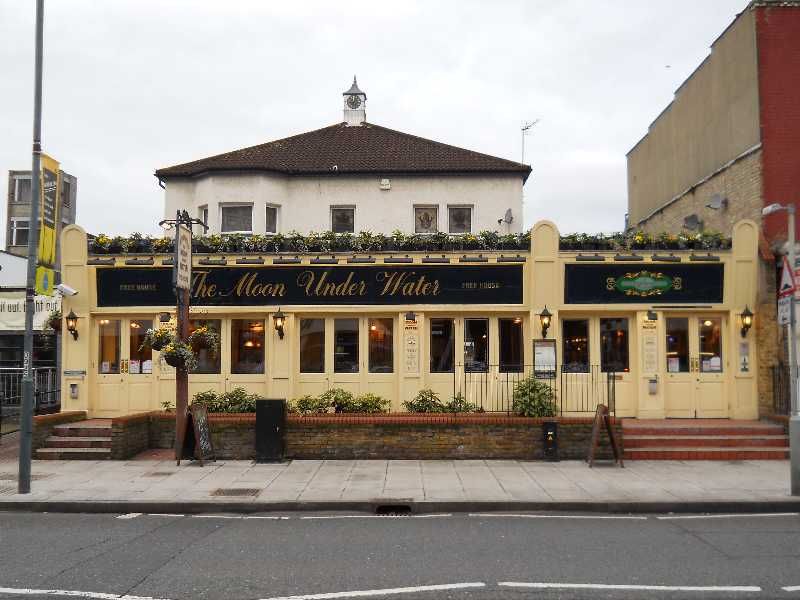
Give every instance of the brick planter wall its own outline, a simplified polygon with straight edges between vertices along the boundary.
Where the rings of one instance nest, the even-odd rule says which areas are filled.
[[[543,458],[542,441],[542,424],[546,419],[461,415],[310,416],[306,417],[290,415],[287,426],[287,458],[308,459],[506,459],[539,460]],[[252,459],[255,455],[255,416],[251,414],[233,415],[211,414],[209,420],[215,450],[219,459]],[[592,425],[592,418],[559,418],[559,449],[561,459],[585,459],[588,451]],[[174,415],[167,413],[152,413],[150,420],[149,440],[151,448],[171,448],[174,440]],[[597,458],[611,458],[610,446],[603,430]],[[614,425],[618,438],[622,443],[621,426],[619,420]]]
[[[46,439],[52,435],[53,428],[57,425],[81,421],[87,419],[87,411],[68,411],[44,415],[33,416],[32,447],[34,454],[37,449],[44,447]]]
[[[149,436],[151,413],[141,413],[113,418],[111,422],[112,435],[112,447],[111,458],[115,460],[124,460],[130,458],[149,448]]]

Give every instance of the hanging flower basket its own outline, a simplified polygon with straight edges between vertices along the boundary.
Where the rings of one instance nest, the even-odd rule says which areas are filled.
[[[159,329],[148,329],[146,333],[143,341],[140,347],[140,351],[151,349],[158,351],[160,351],[176,339],[172,331],[166,328],[161,328]]]
[[[217,332],[205,326],[201,326],[193,331],[188,338],[187,341],[192,350],[197,352],[205,348],[213,358],[216,356],[220,345],[220,337]]]
[[[62,328],[62,314],[60,310],[57,310],[50,313],[46,326],[57,334],[61,332]]]
[[[192,371],[197,365],[197,361],[191,347],[184,343],[177,341],[173,341],[164,347],[161,351],[168,365],[177,368],[181,368],[187,371]]]

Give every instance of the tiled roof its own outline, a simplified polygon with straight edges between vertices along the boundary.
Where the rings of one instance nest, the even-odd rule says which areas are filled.
[[[525,180],[531,172],[530,166],[426,139],[368,123],[358,126],[334,125],[313,131],[187,163],[159,169],[154,174],[161,179],[196,176],[208,172],[231,171],[269,171],[292,175],[373,173],[378,174],[403,173],[516,173]]]

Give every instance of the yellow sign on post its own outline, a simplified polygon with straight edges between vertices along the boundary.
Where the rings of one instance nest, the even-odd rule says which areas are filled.
[[[46,155],[42,155],[41,162],[41,186],[39,220],[39,242],[37,250],[36,293],[49,296],[54,294],[56,260],[57,252],[57,235],[59,204],[61,184],[59,162]]]

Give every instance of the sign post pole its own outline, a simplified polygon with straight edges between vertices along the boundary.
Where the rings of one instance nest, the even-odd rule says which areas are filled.
[[[39,204],[41,192],[41,122],[42,100],[43,25],[44,0],[36,1],[35,50],[34,105],[33,142],[32,155],[30,229],[28,243],[28,262],[27,266],[25,327],[23,357],[22,396],[18,481],[18,493],[25,494],[30,493],[32,448],[32,435],[34,404],[33,358],[33,319],[35,308],[35,295],[37,256],[39,237]]]

